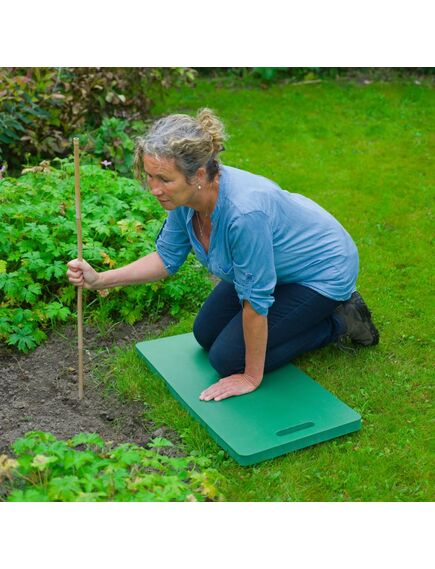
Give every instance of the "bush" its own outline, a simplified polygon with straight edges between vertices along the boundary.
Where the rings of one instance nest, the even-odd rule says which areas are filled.
[[[0,222],[0,339],[24,351],[32,349],[45,338],[47,329],[58,322],[68,320],[75,305],[76,291],[66,278],[66,263],[77,256],[77,244],[75,214],[74,166],[68,159],[58,160],[62,168],[54,169],[46,163],[29,171],[18,179],[8,178],[0,181],[0,207],[2,211]],[[98,271],[125,265],[155,250],[155,239],[162,224],[165,213],[153,197],[135,180],[120,177],[116,173],[91,164],[82,159],[81,174],[83,241],[83,255]],[[132,287],[125,287],[104,292],[85,290],[86,314],[90,321],[110,321],[121,319],[132,324],[147,315],[152,320],[167,311],[176,316],[182,306],[189,310],[197,309],[213,287],[206,272],[193,255],[189,255],[187,261],[176,275],[165,280]]]
[[[32,164],[37,164],[40,160],[65,155],[65,151],[70,148],[70,139],[74,135],[100,126],[105,118],[116,118],[132,120],[143,120],[148,116],[155,101],[161,99],[168,88],[193,81],[196,73],[189,68],[0,68],[0,162],[7,162],[10,170],[17,172],[25,160],[26,154],[30,155]]]
[[[210,468],[210,459],[201,456],[170,457],[160,452],[160,448],[173,446],[171,442],[163,438],[152,439],[149,450],[134,444],[123,444],[113,448],[95,433],[80,433],[68,441],[58,440],[50,433],[33,431],[18,439],[11,445],[16,458],[0,454],[0,480],[1,486],[0,501],[17,502],[46,502],[50,501],[69,502],[85,501],[89,502],[112,501],[198,501],[223,499],[217,487],[221,478],[215,470]]]
[[[342,67],[231,67],[209,68],[205,67],[203,68],[195,68],[200,76],[213,77],[227,77],[249,82],[271,83],[281,79],[286,79],[292,81],[306,81],[318,79],[335,79],[338,77],[348,77],[367,76],[375,78],[392,77],[396,78],[422,76],[433,76],[435,72],[435,68],[374,68]]]
[[[334,77],[339,74],[345,74],[348,68],[332,68],[310,67],[305,68],[301,67],[234,67],[222,68],[194,68],[200,76],[222,76],[237,77],[246,80],[252,78],[256,78],[266,82],[272,82],[284,78],[291,78],[296,80],[308,78],[325,77]]]

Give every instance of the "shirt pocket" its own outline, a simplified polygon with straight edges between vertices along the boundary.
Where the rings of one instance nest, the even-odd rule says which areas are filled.
[[[234,278],[234,271],[233,266],[232,264],[226,265],[216,264],[214,268],[213,273],[220,278],[228,282],[233,282]]]

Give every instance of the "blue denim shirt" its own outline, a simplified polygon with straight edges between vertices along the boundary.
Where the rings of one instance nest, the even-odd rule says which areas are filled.
[[[242,306],[246,298],[259,314],[266,315],[274,300],[273,292],[277,284],[296,283],[306,286],[333,300],[348,300],[355,289],[359,265],[357,248],[349,234],[335,218],[316,203],[302,195],[288,192],[266,178],[230,166],[221,166],[218,198],[211,216],[212,227],[208,255],[197,238],[193,228],[194,209],[182,206],[170,211],[156,240],[156,249],[168,272],[172,275],[179,269],[192,249],[198,259],[210,272],[223,280],[233,283]]]

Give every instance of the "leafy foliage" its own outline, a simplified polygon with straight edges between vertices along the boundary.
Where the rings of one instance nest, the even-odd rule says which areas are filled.
[[[223,499],[218,487],[221,478],[216,470],[210,468],[210,459],[201,456],[171,457],[159,452],[162,447],[172,446],[172,442],[162,438],[154,439],[148,449],[130,443],[122,444],[114,448],[95,433],[81,433],[66,441],[57,439],[52,433],[33,431],[13,443],[14,459],[6,455],[0,455],[0,500],[11,502],[42,502],[53,501],[68,502],[87,501],[91,502],[108,501],[198,501]]]
[[[26,154],[32,157],[33,165],[44,159],[63,155],[70,146],[69,140],[73,134],[100,126],[105,118],[113,117],[132,120],[145,120],[156,99],[160,101],[168,88],[193,81],[196,73],[190,68],[85,68],[0,68],[0,161],[6,161],[11,169],[17,170],[24,162]]]
[[[82,148],[92,156],[96,157],[98,162],[111,169],[115,169],[120,174],[127,177],[132,177],[135,144],[133,140],[132,136],[145,133],[145,124],[141,121],[134,121],[130,122],[114,117],[103,119],[102,123],[98,128],[94,130],[79,136],[81,149]]]
[[[279,72],[286,71],[290,68],[284,67],[257,67],[253,69],[254,73],[255,74],[260,76],[263,80],[268,81],[273,81],[278,76]]]
[[[235,78],[237,82],[252,83],[270,84],[282,79],[289,81],[309,81],[317,79],[335,79],[339,77],[367,76],[372,77],[392,76],[398,78],[402,77],[423,76],[427,76],[434,75],[435,68],[424,67],[404,68],[397,67],[393,68],[327,67],[223,67],[216,68],[209,67],[204,67],[200,68],[195,68],[199,76]]]
[[[75,308],[76,291],[66,278],[66,263],[77,256],[73,163],[60,159],[60,170],[46,166],[42,171],[30,171],[17,179],[7,178],[0,181],[0,339],[24,351],[34,348],[45,338],[47,327],[68,320]],[[121,177],[115,173],[95,165],[84,164],[81,168],[83,255],[98,271],[123,266],[155,250],[155,239],[163,221],[164,212],[151,195],[145,192],[137,181]],[[189,309],[196,309],[211,290],[211,283],[206,277],[206,272],[192,255],[176,275],[164,281],[106,291],[85,291],[87,314],[90,319],[108,321],[120,319],[132,324],[147,315],[152,320],[167,311],[176,316],[182,305]]]
[[[334,78],[338,75],[343,75],[348,73],[350,69],[355,69],[357,68],[301,67],[234,67],[224,68],[195,68],[200,76],[235,77],[244,81],[249,81],[252,79],[259,79],[263,82],[270,83],[282,78],[298,80],[302,79],[307,80],[313,79],[317,77],[330,77]]]

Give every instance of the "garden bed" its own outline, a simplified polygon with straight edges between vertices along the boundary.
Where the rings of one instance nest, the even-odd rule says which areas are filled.
[[[176,434],[163,428],[156,429],[153,423],[143,418],[144,402],[121,401],[116,393],[105,388],[92,373],[92,368],[98,363],[99,369],[104,363],[104,358],[112,352],[115,346],[129,345],[164,330],[173,319],[166,315],[156,323],[143,321],[133,326],[121,323],[115,325],[103,335],[95,326],[84,326],[85,395],[81,402],[78,398],[77,369],[77,334],[75,326],[68,324],[51,333],[47,341],[30,354],[23,354],[4,346],[0,346],[0,367],[1,371],[0,394],[0,455],[17,438],[29,431],[47,431],[62,439],[70,438],[81,432],[96,432],[104,439],[115,443],[130,442],[143,446],[151,439],[158,436],[169,438],[175,443]],[[167,447],[164,452],[176,452],[174,447]]]

